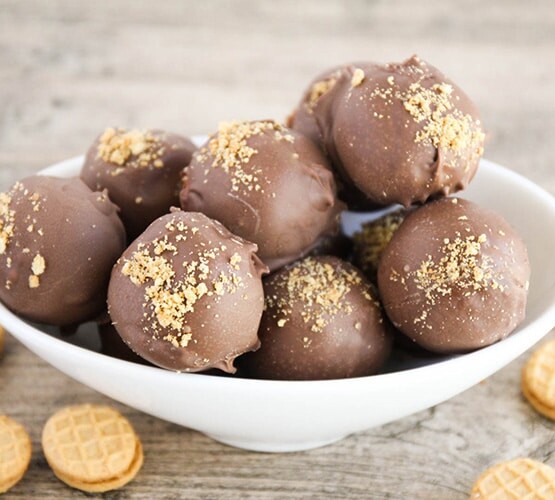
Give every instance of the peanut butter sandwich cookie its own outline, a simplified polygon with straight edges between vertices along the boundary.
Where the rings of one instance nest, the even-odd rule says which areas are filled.
[[[135,478],[143,463],[143,452],[141,443],[129,421],[114,409],[106,406],[85,404],[61,409],[48,420],[43,430],[42,439],[43,451],[50,466],[57,477],[69,486],[86,492],[99,493],[121,488]]]
[[[29,465],[31,458],[31,440],[25,428],[19,423],[4,415],[0,415],[0,494],[4,493],[11,488],[22,479]]]
[[[543,463],[527,458],[521,458],[498,464],[488,469],[478,478],[471,492],[470,500],[486,499],[491,500],[520,499],[549,500],[555,498],[555,469]]]
[[[522,390],[524,395],[531,405],[541,414],[551,419],[555,419],[555,340],[551,340],[536,350],[527,363],[524,368],[522,378]]]

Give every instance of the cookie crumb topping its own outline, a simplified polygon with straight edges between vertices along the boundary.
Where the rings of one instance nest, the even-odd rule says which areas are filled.
[[[212,157],[211,168],[222,168],[230,177],[233,191],[239,191],[241,187],[249,191],[262,191],[260,175],[262,170],[253,167],[245,168],[258,151],[247,143],[248,139],[255,136],[261,136],[268,133],[273,133],[274,138],[278,141],[294,142],[294,138],[283,125],[272,121],[236,122],[224,122],[220,123],[217,134],[210,139],[207,146],[202,148],[195,155],[196,161],[203,162]]]
[[[405,217],[404,211],[397,211],[363,225],[360,231],[354,234],[353,239],[357,264],[365,273],[375,274],[378,267],[379,260],[382,253],[403,221]]]
[[[356,68],[353,73],[353,75],[351,81],[351,87],[354,88],[360,85],[361,85],[365,78],[365,74],[363,70],[360,68]]]
[[[169,233],[146,244],[141,242],[128,260],[124,261],[121,271],[135,286],[145,286],[144,304],[145,310],[150,310],[149,328],[155,338],[160,337],[169,342],[175,347],[185,348],[194,338],[194,334],[187,322],[187,315],[195,311],[195,307],[203,297],[221,296],[235,293],[244,286],[242,279],[238,272],[243,258],[236,253],[227,259],[227,268],[216,273],[213,269],[215,263],[221,262],[226,247],[222,245],[211,245],[197,239],[192,240],[194,258],[187,260],[173,259],[180,253],[178,243],[194,238],[199,228],[174,219],[166,224],[165,228]]]
[[[494,273],[492,258],[482,254],[482,245],[488,241],[485,233],[478,236],[470,235],[463,238],[458,232],[456,237],[453,241],[445,237],[441,250],[442,256],[439,261],[434,261],[430,255],[413,274],[418,289],[423,290],[428,303],[434,306],[436,299],[440,296],[452,295],[454,288],[466,290],[465,295],[469,296],[474,293],[491,288],[503,290],[503,285],[499,282],[501,278]]]
[[[353,313],[353,307],[346,298],[353,286],[359,285],[364,281],[356,271],[334,266],[328,263],[311,258],[306,258],[278,276],[275,285],[287,291],[283,296],[273,295],[266,295],[266,307],[274,310],[278,327],[283,327],[290,318],[292,312],[291,303],[300,302],[304,304],[301,316],[304,322],[310,325],[311,332],[322,332],[336,314],[349,314]],[[370,301],[374,301],[368,288],[363,292],[366,299]]]
[[[338,80],[340,72],[336,70],[332,75],[325,79],[319,81],[313,84],[309,92],[308,98],[305,104],[307,111],[312,114],[315,107],[320,98],[329,92],[336,84]]]
[[[128,131],[124,129],[107,128],[101,136],[99,142],[97,149],[97,157],[108,163],[115,165],[118,167],[113,170],[112,175],[119,175],[125,171],[123,167],[140,168],[145,168],[149,167],[160,168],[164,166],[163,162],[161,158],[164,153],[164,148],[159,139],[149,131],[132,130]]]

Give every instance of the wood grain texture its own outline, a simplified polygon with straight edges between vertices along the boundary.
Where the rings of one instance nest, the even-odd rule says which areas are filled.
[[[554,148],[555,120],[555,11],[551,0],[528,2],[512,0],[444,2],[440,0],[387,2],[357,0],[349,2],[317,0],[272,2],[240,1],[183,2],[178,0],[144,1],[1,0],[0,5],[0,189],[48,164],[84,152],[95,135],[109,123],[134,127],[160,127],[187,134],[211,132],[221,119],[286,117],[310,78],[327,67],[351,60],[400,60],[415,52],[437,65],[471,95],[481,110],[488,132],[486,157],[517,170],[555,194]],[[555,466],[555,424],[537,415],[520,396],[519,381],[523,357],[480,385],[439,406],[319,450],[288,455],[255,454],[228,448],[192,431],[178,427],[116,404],[132,421],[143,441],[147,460],[139,477],[123,490],[103,496],[115,499],[140,498],[363,498],[466,499],[476,476],[494,462],[526,455]],[[110,400],[58,373],[8,336],[5,355],[0,362],[0,413],[7,413],[28,426],[34,442],[33,462],[23,481],[3,498],[81,498],[85,495],[65,487],[53,477],[40,450],[40,432],[48,416],[61,406],[76,402],[106,402]]]

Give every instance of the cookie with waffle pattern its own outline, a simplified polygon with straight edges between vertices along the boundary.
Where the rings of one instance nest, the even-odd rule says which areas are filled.
[[[143,453],[141,443],[129,421],[117,411],[107,406],[85,404],[63,408],[55,413],[46,423],[42,436],[42,445],[47,461],[55,474],[60,480],[72,487],[84,491],[94,493],[104,492],[123,487],[136,476],[143,463]]]
[[[470,500],[518,500],[522,499],[535,500],[553,500],[555,496],[555,469],[543,463],[527,458],[519,458],[514,460],[497,464],[486,470],[475,483],[470,496]]]
[[[29,465],[31,458],[31,440],[26,430],[22,425],[10,418],[4,415],[0,415],[0,494],[4,493],[18,483],[24,475]]]
[[[523,369],[522,380],[522,392],[531,405],[541,414],[551,419],[555,420],[555,339],[541,345],[533,354]]]

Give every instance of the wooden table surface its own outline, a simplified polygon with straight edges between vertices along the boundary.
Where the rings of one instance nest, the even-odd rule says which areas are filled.
[[[200,2],[162,1],[48,1],[1,0],[0,5],[0,189],[46,165],[84,152],[95,135],[109,124],[137,127],[159,127],[186,134],[213,132],[221,119],[284,117],[297,101],[304,86],[315,74],[335,64],[355,60],[398,61],[416,52],[439,67],[471,95],[481,110],[488,133],[486,157],[522,173],[555,195],[554,147],[555,123],[555,9],[551,0],[528,2],[513,0],[444,2],[440,0],[413,2],[294,0],[267,3],[253,0]],[[40,451],[39,438],[44,421],[60,406],[78,402],[107,402],[120,408],[133,422],[144,443],[146,462],[138,478],[122,491],[104,495],[108,498],[364,498],[465,499],[477,475],[491,463],[526,455],[555,466],[555,424],[537,415],[524,401],[518,388],[524,356],[480,385],[436,407],[319,450],[287,455],[255,454],[223,446],[202,435],[123,407],[62,375],[9,337],[0,368],[0,411],[20,420],[30,430],[35,448],[28,475],[5,498],[81,498],[86,496],[57,482]]]

